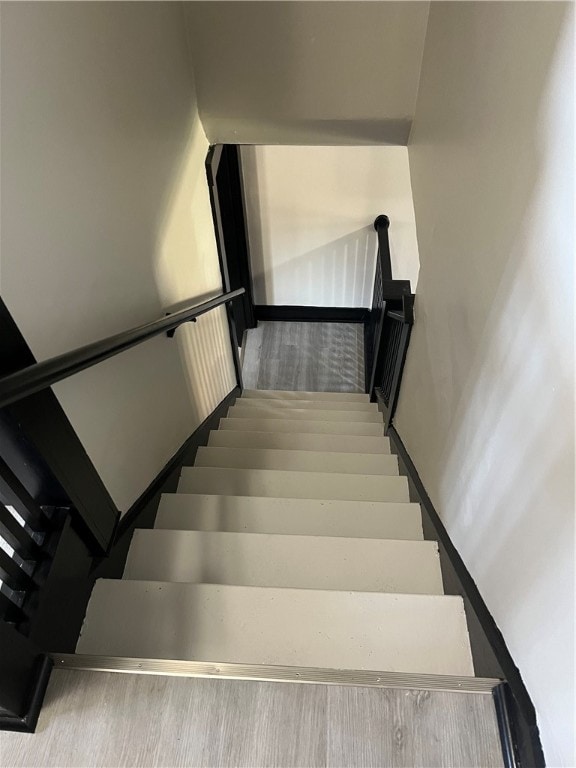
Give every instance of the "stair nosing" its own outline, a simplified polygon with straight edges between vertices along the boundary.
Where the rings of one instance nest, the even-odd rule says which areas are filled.
[[[110,656],[95,654],[70,654],[50,653],[56,668],[143,674],[152,674],[191,677],[285,682],[306,684],[311,683],[416,690],[434,690],[454,692],[492,694],[494,688],[503,681],[497,678],[484,678],[471,676],[326,668],[271,665],[257,665],[211,661],[188,661]]]

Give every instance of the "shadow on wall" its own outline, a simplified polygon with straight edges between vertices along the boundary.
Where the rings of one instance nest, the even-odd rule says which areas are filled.
[[[154,270],[161,302],[168,313],[191,303],[197,304],[219,295],[223,289],[214,232],[205,168],[208,145],[196,109],[192,109],[188,124],[188,133],[180,164],[167,188],[154,257]],[[230,347],[228,326],[225,308],[219,308],[199,317],[196,323],[187,323],[178,329],[175,336],[193,411],[193,418],[196,424],[201,423],[235,385],[236,381]]]
[[[1,3],[2,25],[2,296],[39,361],[162,316],[163,307],[221,288],[204,172],[204,159],[208,146],[197,117],[181,3],[118,3]],[[178,343],[159,336],[55,385],[55,393],[118,508],[126,511],[222,396],[221,372],[206,384],[189,360],[193,353],[178,355]],[[220,331],[214,319],[194,327],[199,348],[193,358],[204,352],[209,366],[222,368]]]
[[[415,288],[419,266],[418,249],[409,174],[408,153],[406,147],[346,147],[242,146],[242,156],[246,195],[246,208],[252,270],[255,281],[255,300],[257,304],[273,304],[370,307],[377,240],[372,224],[377,213],[384,212],[391,217],[390,249],[393,274],[397,279],[410,279]]]
[[[265,257],[262,250],[253,249],[256,256],[253,266],[254,295],[256,303],[274,305],[326,306],[339,307],[371,307],[377,245],[376,234],[372,226],[367,226],[303,254],[276,261],[272,266]],[[266,247],[266,253],[272,253],[274,248]]]
[[[407,146],[413,119],[408,117],[399,119],[349,120],[328,119],[320,120],[309,119],[268,121],[248,118],[235,118],[231,129],[231,119],[227,117],[210,116],[209,120],[210,130],[214,143],[263,144],[274,144],[280,131],[283,137],[289,137],[289,143],[293,145],[319,146],[334,145],[367,146],[382,145]]]
[[[417,321],[412,335],[396,423],[452,538],[501,629],[536,706],[550,764],[572,765],[552,754],[552,744],[568,756],[573,709],[574,459],[573,282],[574,278],[573,185],[573,60],[566,34],[572,33],[568,4],[501,4],[497,7],[459,3],[433,5],[410,155],[421,259]],[[438,114],[447,129],[439,136]]]
[[[423,236],[419,304],[420,330],[416,324],[410,349],[407,374],[417,358],[426,357],[427,387],[419,406],[441,444],[433,460],[443,471],[437,494],[446,501],[447,523],[473,524],[475,511],[469,507],[470,493],[483,506],[483,517],[493,508],[496,520],[498,507],[505,508],[504,497],[531,499],[540,471],[518,487],[516,473],[536,451],[537,440],[556,401],[555,392],[568,389],[573,369],[562,348],[570,325],[567,313],[572,301],[568,295],[559,303],[560,284],[551,279],[555,261],[573,252],[565,238],[547,240],[545,250],[533,248],[551,222],[541,221],[547,206],[539,193],[545,178],[544,159],[549,150],[542,128],[548,103],[544,98],[564,12],[559,8],[557,23],[539,26],[533,40],[526,33],[521,40],[523,50],[517,53],[524,77],[532,80],[530,91],[523,90],[517,110],[507,109],[506,123],[478,126],[475,140],[482,142],[475,153],[469,153],[467,167],[455,166],[442,174],[447,198],[430,206],[436,213],[434,231]],[[431,146],[420,147],[420,125],[416,125],[411,156],[416,178],[427,165],[436,187],[439,178],[432,165]],[[500,476],[498,490],[491,482],[488,509],[484,486],[498,469],[487,460],[502,436],[501,450],[507,455],[507,473]],[[537,406],[522,423],[522,441],[515,442],[519,433],[509,424],[518,415],[516,403],[536,404],[534,394],[538,393]],[[515,137],[514,147],[505,148],[511,172],[503,173],[499,131],[504,128]],[[468,221],[477,221],[477,211],[491,224],[483,229],[481,237],[469,239]],[[572,263],[566,260],[562,266],[564,285],[571,284]],[[466,546],[475,553],[483,550],[488,541],[476,538]],[[501,535],[513,522],[508,516],[500,516],[497,528]],[[556,451],[549,454],[538,466],[558,466]],[[479,415],[498,412],[496,436],[493,424]],[[540,40],[538,59],[528,56],[536,40]],[[485,531],[494,551],[494,526]],[[553,371],[554,389],[543,385]],[[506,444],[517,444],[513,455],[504,449]],[[482,569],[490,569],[490,559],[484,557]],[[467,53],[481,61],[481,51]],[[564,222],[572,218],[567,205]],[[462,248],[466,244],[467,257],[462,259]]]

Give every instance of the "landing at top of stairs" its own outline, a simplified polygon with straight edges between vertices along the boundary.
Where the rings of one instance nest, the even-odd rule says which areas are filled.
[[[316,400],[325,401],[329,400],[355,402],[370,402],[369,395],[361,393],[327,392],[288,391],[278,390],[244,390],[242,393],[242,399],[256,398],[260,399],[264,398],[272,400]]]

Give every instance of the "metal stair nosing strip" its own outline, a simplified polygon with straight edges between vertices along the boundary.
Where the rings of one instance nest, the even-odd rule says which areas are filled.
[[[56,669],[64,669],[172,676],[195,678],[210,678],[267,682],[285,682],[404,689],[432,690],[450,692],[490,694],[503,681],[496,678],[484,678],[463,676],[437,675],[364,670],[330,669],[310,667],[280,666],[138,658],[80,654],[51,654]]]

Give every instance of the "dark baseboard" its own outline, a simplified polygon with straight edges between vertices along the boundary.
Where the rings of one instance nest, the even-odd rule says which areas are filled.
[[[180,470],[184,466],[193,464],[198,447],[206,444],[211,430],[217,429],[219,420],[224,416],[229,408],[240,394],[239,388],[235,388],[200,425],[168,462],[146,489],[121,519],[117,529],[114,546],[117,546],[120,540],[133,530],[137,523],[139,527],[153,527],[158,502],[161,494],[176,491]],[[154,516],[150,517],[150,505],[154,505]]]
[[[350,323],[366,323],[370,310],[363,308],[325,307],[280,305],[254,305],[255,320],[305,322],[327,322]]]
[[[0,712],[0,731],[12,731],[28,733],[34,733],[50,677],[53,666],[52,660],[48,655],[43,655],[38,657],[36,664],[36,669],[32,683],[29,692],[25,712],[21,717],[11,716]]]
[[[463,596],[476,675],[483,677],[498,677],[506,681],[506,686],[499,692],[496,704],[501,735],[504,740],[505,714],[508,720],[508,738],[512,745],[508,744],[508,751],[512,750],[516,762],[511,764],[533,768],[543,768],[545,764],[534,707],[520,674],[506,646],[503,636],[488,609],[471,575],[451,540],[396,429],[392,425],[388,431],[392,449],[398,456],[401,470],[406,474],[409,483],[411,500],[421,504],[423,515],[424,538],[438,541],[445,593]]]
[[[198,447],[207,443],[210,430],[217,428],[218,422],[240,393],[236,387],[194,432],[164,467],[123,517],[117,527],[113,545],[105,557],[95,557],[83,541],[82,533],[70,518],[66,521],[56,552],[48,580],[42,590],[42,596],[30,637],[39,648],[46,652],[74,653],[94,583],[99,578],[121,578],[123,573],[133,531],[137,528],[153,528],[161,493],[176,491],[181,467],[193,463]]]
[[[527,764],[521,761],[518,746],[517,736],[510,716],[513,709],[509,685],[504,682],[494,688],[492,693],[501,744],[503,760],[505,768],[519,768]]]

